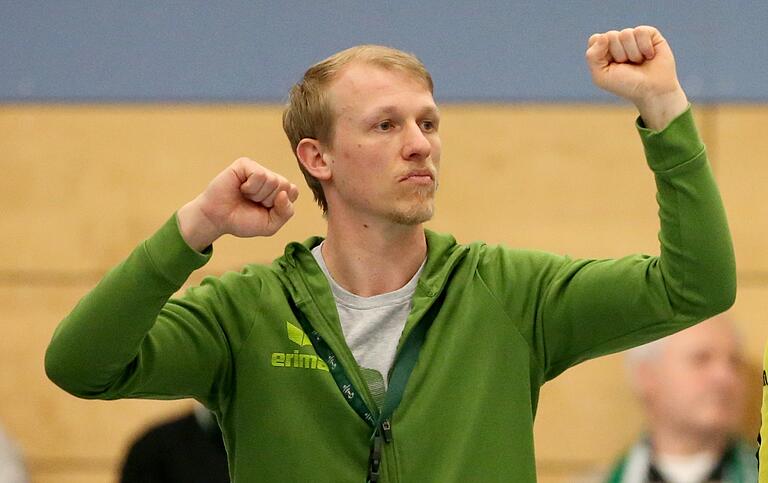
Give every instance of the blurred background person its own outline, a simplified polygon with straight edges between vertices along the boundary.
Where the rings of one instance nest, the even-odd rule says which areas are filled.
[[[27,483],[28,481],[25,466],[21,454],[16,446],[7,435],[0,426],[0,483]]]
[[[193,411],[179,418],[151,427],[131,444],[122,467],[120,483],[230,483],[226,453],[220,429],[211,412],[196,402]]]
[[[605,480],[611,483],[635,483],[656,482],[679,483],[726,482],[757,482],[756,448],[738,437],[737,432],[743,414],[745,399],[745,386],[741,345],[734,326],[727,317],[721,315],[673,335],[628,351],[627,359],[631,383],[645,415],[647,430],[631,448],[619,458]]]

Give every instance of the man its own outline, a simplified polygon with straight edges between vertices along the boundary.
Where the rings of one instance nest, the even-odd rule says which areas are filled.
[[[632,385],[645,413],[648,427],[647,435],[637,443],[617,462],[607,481],[614,483],[664,482],[683,483],[720,482],[727,483],[754,482],[757,478],[757,462],[755,458],[755,448],[741,441],[736,434],[744,406],[745,387],[742,373],[743,367],[741,346],[734,328],[725,317],[716,317],[668,337],[630,351],[627,356]]]
[[[662,35],[651,26],[592,35],[586,55],[596,85],[634,101],[642,117],[640,132],[659,187],[662,256],[592,261],[476,244],[461,246],[451,237],[424,230],[422,224],[432,216],[440,162],[439,111],[432,97],[432,79],[416,57],[391,49],[367,45],[342,52],[310,68],[293,91],[283,122],[301,167],[327,217],[327,236],[291,244],[271,266],[248,266],[240,273],[211,278],[178,299],[168,300],[193,270],[208,261],[212,243],[225,233],[245,237],[273,235],[292,215],[297,186],[249,159],[238,159],[88,294],[57,329],[45,358],[49,377],[66,390],[85,398],[152,397],[194,397],[213,410],[222,428],[232,477],[235,482],[268,481],[358,482],[363,481],[535,481],[532,425],[541,384],[582,360],[643,343],[679,330],[730,306],[735,293],[733,252],[723,209],[681,87],[677,81],[672,53]]]

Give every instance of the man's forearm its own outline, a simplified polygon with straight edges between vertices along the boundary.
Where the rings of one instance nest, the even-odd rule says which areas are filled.
[[[732,304],[735,293],[735,259],[725,211],[701,141],[696,130],[691,113],[686,111],[661,131],[653,131],[649,128],[640,129],[648,163],[655,173],[661,230],[659,236],[661,247],[660,268],[664,274],[667,294],[677,311],[688,312],[705,318],[725,309]]]

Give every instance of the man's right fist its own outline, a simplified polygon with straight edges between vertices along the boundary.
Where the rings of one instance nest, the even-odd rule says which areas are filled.
[[[203,193],[185,205],[178,211],[177,216],[182,236],[191,247],[200,252],[225,233],[241,237],[269,236],[277,232],[294,213],[293,202],[298,198],[298,188],[284,177],[265,168],[249,158],[240,158],[214,178]]]

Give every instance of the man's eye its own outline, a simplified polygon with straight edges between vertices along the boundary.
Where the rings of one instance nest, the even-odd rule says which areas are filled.
[[[393,123],[390,121],[382,121],[384,122],[380,122],[377,126],[378,129],[382,131],[387,131],[393,128]]]
[[[430,120],[424,120],[426,121],[422,121],[421,125],[423,130],[429,132],[436,130],[436,126],[434,122]]]

